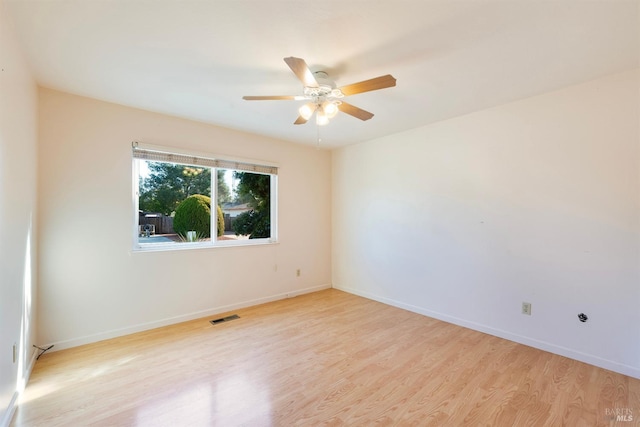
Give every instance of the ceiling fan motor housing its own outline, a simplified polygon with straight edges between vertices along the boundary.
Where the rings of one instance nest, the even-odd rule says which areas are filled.
[[[304,95],[312,99],[318,99],[318,101],[322,101],[326,99],[335,99],[344,97],[344,94],[340,90],[336,88],[335,82],[328,78],[327,72],[318,71],[314,73],[314,77],[318,84],[318,87],[312,87],[308,86],[304,87]]]
[[[329,78],[327,73],[323,71],[317,71],[313,73],[314,77],[317,82],[319,86],[326,86],[331,88],[332,89],[336,87],[335,82],[330,79]]]

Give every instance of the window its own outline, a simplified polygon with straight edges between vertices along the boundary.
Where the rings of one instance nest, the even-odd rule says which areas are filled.
[[[143,146],[133,143],[134,181],[134,248],[139,250],[172,249],[269,243],[277,241],[276,212],[277,184],[277,170],[275,166],[256,164],[251,162],[222,159],[211,156],[180,153],[157,147]]]

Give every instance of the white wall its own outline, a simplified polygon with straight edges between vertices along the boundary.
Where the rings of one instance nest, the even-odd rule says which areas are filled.
[[[6,11],[5,1],[0,1],[0,225],[0,426],[8,425],[15,401],[29,371],[33,353],[32,346],[35,342],[34,322],[35,286],[35,259],[36,183],[37,89],[26,63],[22,56]],[[18,348],[18,361],[13,362],[13,344]]]
[[[330,152],[134,109],[46,89],[40,89],[39,182],[40,228],[41,232],[39,333],[42,342],[56,344],[55,350],[148,328],[202,316],[330,286],[330,160]],[[133,219],[131,141],[279,163],[279,244],[247,247],[215,248],[166,252],[132,253],[132,223]],[[296,269],[301,269],[301,277],[296,277]]]
[[[640,253],[639,72],[632,71],[338,150],[333,152],[333,286],[341,289],[640,378]],[[532,316],[520,314],[522,301],[532,302]],[[589,316],[588,323],[580,323],[576,314],[583,312]]]

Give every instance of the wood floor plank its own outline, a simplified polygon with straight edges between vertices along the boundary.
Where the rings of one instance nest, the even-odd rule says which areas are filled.
[[[332,289],[236,311],[241,318],[215,325],[201,319],[44,355],[36,365],[11,426],[232,426],[387,425],[584,426],[640,426],[640,380],[426,317]],[[633,410],[634,422],[620,423],[607,414],[616,407]]]

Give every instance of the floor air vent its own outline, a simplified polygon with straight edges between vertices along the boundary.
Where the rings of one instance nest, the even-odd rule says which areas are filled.
[[[240,318],[238,315],[234,314],[226,317],[213,320],[210,321],[211,324],[215,325],[217,324],[226,322]]]

